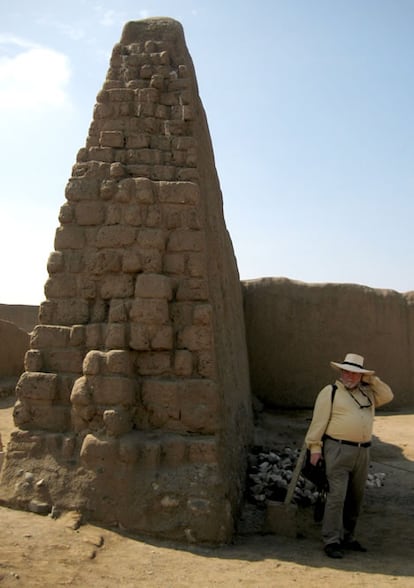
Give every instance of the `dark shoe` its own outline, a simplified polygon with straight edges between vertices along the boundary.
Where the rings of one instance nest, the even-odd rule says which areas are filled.
[[[367,552],[367,549],[360,544],[357,540],[353,540],[349,541],[345,541],[341,544],[344,549],[358,552]]]
[[[324,550],[327,556],[332,558],[339,559],[343,558],[344,557],[344,553],[342,547],[340,543],[330,543],[332,544],[327,544],[324,548]]]

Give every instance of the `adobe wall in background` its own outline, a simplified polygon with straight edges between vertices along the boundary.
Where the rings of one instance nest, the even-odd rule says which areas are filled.
[[[25,354],[29,346],[30,340],[29,334],[25,331],[21,329],[14,323],[0,319],[0,378],[7,378],[20,375],[24,369],[24,360]]]
[[[329,361],[342,361],[348,351],[358,353],[365,357],[365,365],[376,370],[379,376],[392,387],[396,398],[383,409],[392,410],[414,405],[414,350],[412,337],[414,332],[414,292],[403,293],[350,284],[312,284],[281,278],[265,278],[256,280],[243,281],[244,307],[252,392],[268,406],[311,408],[317,395],[321,388],[335,379],[337,372],[330,367]]]
[[[8,321],[14,323],[19,328],[29,333],[31,332],[38,322],[39,306],[31,305],[20,305],[0,304],[0,320]]]

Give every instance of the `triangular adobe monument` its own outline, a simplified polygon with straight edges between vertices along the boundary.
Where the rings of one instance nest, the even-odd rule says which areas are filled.
[[[105,83],[99,93],[85,146],[79,152],[66,188],[52,255],[49,259],[45,297],[18,385],[14,416],[16,427],[8,447],[0,486],[0,503],[44,514],[68,510],[79,510],[88,521],[143,534],[194,542],[222,542],[231,539],[243,492],[247,447],[251,440],[252,418],[241,289],[235,258],[223,215],[221,193],[205,114],[199,97],[195,73],[180,24],[166,17],[126,23],[119,43],[115,45]]]

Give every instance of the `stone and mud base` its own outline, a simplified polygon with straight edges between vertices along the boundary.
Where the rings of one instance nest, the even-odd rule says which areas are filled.
[[[56,518],[0,507],[0,523],[3,530],[2,546],[0,550],[0,586],[41,587],[98,585],[107,588],[117,585],[127,588],[142,586],[149,587],[231,586],[236,585],[250,587],[333,585],[344,587],[363,586],[389,586],[414,587],[414,541],[412,534],[414,514],[414,441],[412,436],[414,413],[408,413],[382,413],[376,418],[375,437],[372,452],[372,471],[386,473],[383,487],[367,489],[366,505],[359,524],[358,539],[370,550],[366,553],[349,553],[342,561],[331,560],[323,554],[319,537],[319,528],[307,513],[309,524],[301,538],[269,534],[259,528],[264,513],[248,504],[244,510],[238,533],[231,544],[213,548],[154,541],[83,523],[74,512]],[[279,413],[261,412],[256,425],[256,444],[276,446],[295,445],[300,446],[308,423],[309,412]],[[12,402],[3,398],[0,402],[0,430],[5,443],[12,428],[11,416]]]

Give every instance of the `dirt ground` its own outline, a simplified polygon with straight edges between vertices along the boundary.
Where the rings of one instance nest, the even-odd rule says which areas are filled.
[[[365,506],[358,528],[358,538],[368,549],[368,553],[350,553],[342,560],[331,560],[323,554],[320,539],[320,527],[310,519],[304,537],[299,539],[255,531],[245,514],[233,544],[219,547],[186,546],[134,537],[87,524],[79,526],[78,520],[70,515],[57,519],[0,507],[0,522],[2,533],[0,548],[0,587],[98,586],[104,588],[156,587],[161,588],[208,587],[216,586],[273,587],[337,586],[341,587],[414,587],[414,410],[406,413],[378,413],[375,424],[371,471],[386,473],[384,487],[367,489]],[[256,427],[256,443],[274,447],[301,446],[311,413],[304,411],[278,413],[261,412]],[[0,400],[0,431],[5,443],[13,427],[11,414],[14,398],[9,396]]]

